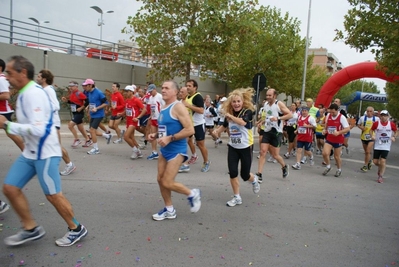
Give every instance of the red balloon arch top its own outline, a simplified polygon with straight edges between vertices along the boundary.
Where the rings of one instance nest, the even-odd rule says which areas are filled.
[[[393,82],[399,79],[399,75],[388,76],[382,71],[377,69],[378,62],[362,62],[344,68],[331,76],[321,88],[319,92],[315,101],[316,105],[322,104],[327,107],[329,106],[334,96],[339,90],[342,87],[352,81],[363,78],[379,78],[387,81],[388,82]]]

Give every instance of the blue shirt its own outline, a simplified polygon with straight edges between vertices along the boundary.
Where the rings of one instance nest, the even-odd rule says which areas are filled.
[[[92,108],[95,107],[97,107],[96,108],[104,103],[108,104],[108,102],[103,92],[97,88],[94,88],[93,90],[87,93],[87,95],[89,103],[90,117],[93,118],[103,118],[105,115],[105,110],[104,108],[100,109],[95,112],[92,112]]]

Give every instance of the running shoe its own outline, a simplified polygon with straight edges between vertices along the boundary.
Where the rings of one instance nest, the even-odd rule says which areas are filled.
[[[316,151],[316,155],[321,155],[322,154],[320,150],[319,149]]]
[[[372,161],[369,161],[367,166],[368,170],[371,170],[372,166]]]
[[[312,156],[310,159],[309,157],[309,162],[310,166],[313,166],[314,164],[314,159]]]
[[[121,130],[121,138],[120,138],[123,142],[125,132],[127,131],[125,130]]]
[[[181,173],[185,172],[189,172],[190,170],[190,166],[188,165],[183,165],[185,164],[181,165],[178,172]]]
[[[377,182],[379,183],[383,183],[383,177],[382,176],[378,176]]]
[[[348,147],[345,147],[346,153],[347,154],[351,153],[350,152]]]
[[[258,194],[260,190],[260,183],[257,181],[253,182],[252,181],[253,190],[254,194]]]
[[[76,165],[75,167],[74,163],[72,163],[71,166],[66,165],[64,171],[62,171],[61,170],[60,175],[65,176],[69,175],[70,174],[75,170],[76,170]]]
[[[138,158],[142,158],[143,156],[142,152],[139,150],[137,152],[137,156]]]
[[[262,174],[261,173],[257,173],[255,174],[257,177],[257,179],[260,184],[263,182]]]
[[[190,161],[189,159],[188,164],[193,164],[197,161],[198,157],[199,156],[191,156]]]
[[[292,165],[292,168],[296,170],[300,170],[301,168],[301,167],[300,163],[294,163],[296,164]]]
[[[4,239],[5,244],[9,246],[15,246],[23,244],[29,241],[32,241],[37,240],[43,237],[46,233],[42,226],[37,226],[33,231],[21,230],[16,234],[8,237]]]
[[[275,159],[274,160],[273,156],[270,156],[267,160],[267,162],[273,162]]]
[[[201,172],[208,172],[210,167],[211,162],[208,160],[208,161],[203,163],[201,170]]]
[[[144,144],[145,145],[141,144],[138,144],[138,148],[144,150],[146,149],[146,145]]]
[[[68,228],[68,232],[61,238],[56,240],[56,245],[64,247],[71,246],[73,245],[80,240],[85,237],[88,233],[87,228],[86,230],[85,226],[81,225],[81,230],[78,232],[76,232]]]
[[[82,147],[90,147],[93,143],[91,139],[90,139],[86,141],[85,144],[82,145]]]
[[[79,139],[75,139],[72,145],[70,146],[74,148],[76,148],[80,143],[81,145],[81,141]]]
[[[369,170],[367,166],[363,166],[360,170],[364,172],[367,172]]]
[[[282,177],[284,178],[288,177],[289,173],[289,165],[287,164],[283,167],[282,168]]]
[[[137,151],[133,151],[131,157],[129,158],[133,159],[137,159],[138,157]]]
[[[194,195],[193,197],[188,197],[187,199],[189,203],[190,207],[190,211],[194,213],[198,212],[201,206],[201,191],[198,189],[193,189]]]
[[[153,152],[147,157],[147,161],[148,160],[158,159],[159,156],[157,152]]]
[[[341,170],[337,170],[334,176],[336,177],[340,177],[341,175]]]
[[[260,159],[260,153],[257,157],[257,159]]]
[[[165,207],[157,213],[153,214],[152,216],[153,220],[160,221],[164,220],[165,219],[175,219],[176,217],[176,212],[175,208],[172,212],[169,212]]]
[[[122,143],[122,139],[120,138],[118,139],[113,141],[114,144],[118,144]]]
[[[287,159],[291,158],[290,157],[290,153],[288,152],[284,154],[284,157]]]
[[[306,164],[307,162],[307,157],[305,156],[301,159],[300,163],[302,164]]]
[[[6,203],[4,201],[0,201],[0,214],[1,214],[9,210],[10,206]]]
[[[326,167],[323,173],[323,175],[327,175],[327,174],[331,169],[331,167],[329,168]]]
[[[226,203],[227,206],[232,207],[237,206],[235,205],[240,205],[242,204],[242,200],[241,197],[238,197],[234,196],[231,200]]]
[[[111,133],[107,133],[107,137],[106,135],[105,137],[108,145],[110,143],[112,136],[112,134]]]
[[[87,154],[91,155],[95,155],[100,153],[99,150],[99,149],[92,148],[92,149],[87,152]]]

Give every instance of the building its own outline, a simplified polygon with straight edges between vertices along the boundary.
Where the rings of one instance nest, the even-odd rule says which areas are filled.
[[[343,65],[333,53],[329,53],[327,49],[322,47],[318,48],[309,48],[308,55],[314,55],[313,62],[312,66],[319,66],[325,68],[326,68],[327,72],[331,75],[340,70],[343,68]]]

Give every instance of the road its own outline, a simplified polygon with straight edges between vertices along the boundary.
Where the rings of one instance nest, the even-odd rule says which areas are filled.
[[[399,144],[395,142],[388,159],[388,166],[383,184],[377,184],[376,167],[367,173],[361,173],[363,155],[358,130],[354,128],[350,141],[350,155],[344,153],[342,177],[334,178],[335,168],[326,176],[322,176],[321,156],[316,156],[314,167],[304,166],[298,171],[291,169],[288,179],[282,179],[280,165],[267,162],[263,172],[264,180],[259,195],[253,194],[251,186],[241,181],[242,206],[227,207],[226,203],[232,196],[226,161],[227,153],[226,141],[218,148],[214,148],[211,139],[207,137],[207,144],[212,165],[208,173],[200,173],[201,163],[192,164],[190,173],[179,174],[177,179],[191,188],[200,188],[202,192],[202,208],[197,214],[191,214],[185,196],[173,194],[174,205],[177,211],[177,219],[167,221],[153,221],[150,216],[161,209],[163,205],[156,180],[157,162],[144,159],[130,160],[131,149],[125,144],[106,144],[104,139],[99,139],[100,155],[89,156],[84,148],[73,149],[69,146],[73,141],[67,127],[63,124],[62,131],[63,141],[78,169],[74,173],[63,178],[63,191],[74,207],[76,218],[87,227],[89,235],[75,246],[64,248],[56,247],[54,241],[66,233],[66,225],[47,201],[35,178],[23,190],[29,200],[34,217],[45,229],[47,233],[43,239],[17,247],[7,247],[0,241],[0,266],[225,266],[391,266],[399,264],[399,212],[398,197],[399,179],[396,179],[398,171]],[[1,131],[0,136],[0,175],[4,178],[12,162],[21,154],[17,148]],[[0,216],[0,240],[19,231],[20,224],[15,212],[11,209]],[[251,170],[255,172],[257,168],[256,153]],[[287,163],[292,165],[295,161],[288,158]],[[147,148],[144,157],[151,152]],[[0,199],[6,199],[1,192]]]

